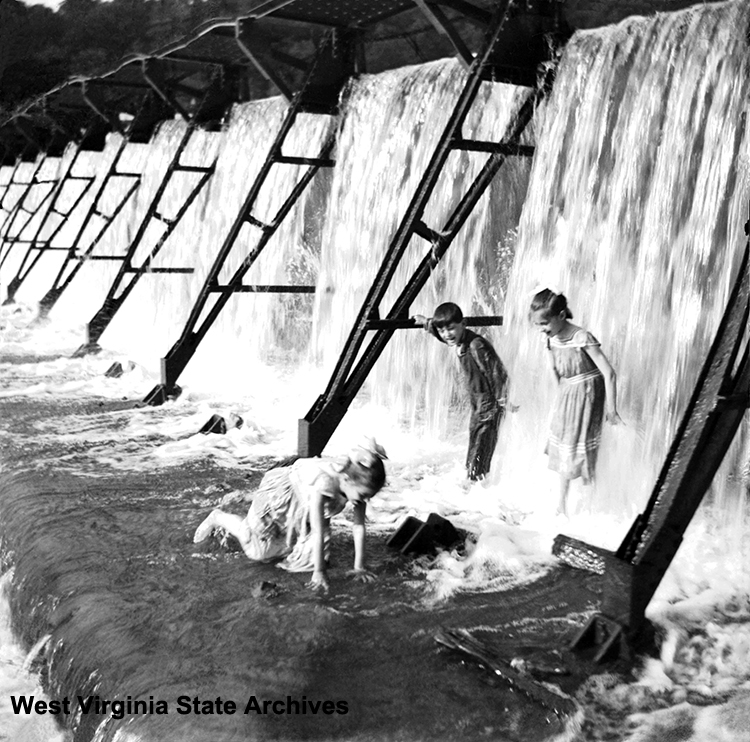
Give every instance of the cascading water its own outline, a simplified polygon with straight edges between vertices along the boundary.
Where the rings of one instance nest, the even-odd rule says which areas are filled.
[[[595,334],[618,371],[623,427],[606,431],[595,490],[581,493],[570,526],[590,541],[615,546],[646,499],[720,317],[738,261],[747,206],[747,2],[728,2],[575,35],[565,50],[551,98],[535,119],[535,164],[512,159],[503,167],[412,310],[427,315],[442,300],[455,300],[469,313],[505,315],[504,330],[488,332],[510,370],[518,412],[507,416],[485,502],[529,513],[554,511],[554,480],[542,455],[553,388],[540,340],[526,318],[531,291],[542,282],[565,289],[578,322]],[[412,613],[410,588],[384,572],[369,601],[343,591],[333,606],[311,607],[291,580],[280,603],[248,600],[247,575],[281,582],[272,569],[229,558],[195,558],[186,539],[202,511],[223,502],[229,484],[198,479],[172,497],[169,445],[129,458],[131,450],[175,431],[178,404],[159,411],[130,410],[96,416],[75,415],[31,427],[28,446],[47,441],[44,455],[30,467],[52,466],[62,475],[48,499],[19,487],[4,495],[4,511],[22,574],[18,613],[29,617],[26,640],[35,641],[52,626],[49,653],[59,677],[109,695],[261,691],[280,694],[333,688],[358,700],[364,710],[381,687],[409,688],[437,669],[418,644],[433,613]],[[378,262],[422,173],[465,74],[455,62],[444,61],[353,81],[342,120],[332,181],[319,176],[245,281],[278,284],[319,274],[314,313],[310,301],[259,295],[234,296],[184,374],[189,383],[227,395],[227,379],[248,383],[247,368],[259,359],[286,367],[306,350],[311,316],[313,365],[330,372]],[[282,119],[283,102],[272,100],[238,106],[224,135],[197,133],[182,162],[206,165],[218,156],[217,173],[163,250],[156,265],[197,268],[193,276],[145,276],[102,338],[102,343],[152,367],[170,346]],[[418,480],[403,473],[423,461],[406,442],[451,437],[463,445],[446,415],[461,392],[446,348],[418,331],[398,332],[372,374],[366,396],[388,411],[388,438],[390,491],[371,510],[377,526],[392,514],[435,507],[461,519],[475,500],[459,491],[444,460],[430,459],[434,476]],[[712,584],[741,591],[744,577],[716,544],[740,550],[744,536],[737,528],[717,530],[722,518],[741,523],[740,441],[716,480],[712,522],[687,540],[662,600]],[[746,646],[719,625],[706,645],[672,653],[673,703],[721,669],[725,691],[744,681]],[[176,121],[163,126],[152,146],[129,145],[124,169],[143,170],[145,183],[96,253],[119,255],[133,234],[184,129]],[[184,739],[230,724],[238,738],[266,727],[232,720],[174,718],[102,721],[99,738]],[[57,304],[52,322],[78,326],[98,307],[116,267],[92,260]],[[463,134],[497,141],[524,91],[485,85]],[[474,554],[527,577],[535,572],[525,554],[538,555],[526,532],[504,524],[502,535]],[[481,155],[453,154],[424,220],[434,228],[483,160]],[[314,156],[332,121],[322,118],[299,122],[284,152]],[[278,165],[254,216],[266,218],[282,201],[298,168]],[[224,452],[257,469],[258,457],[279,454],[260,433],[254,441],[227,436]],[[350,739],[386,739],[398,734],[374,705]],[[52,608],[33,591],[41,561],[65,589]],[[445,692],[439,702],[455,716],[441,740],[467,728],[479,738],[477,721],[457,721],[466,702]],[[472,574],[454,558],[453,585],[488,588],[492,572]],[[93,485],[74,495],[65,491],[65,478],[79,464]],[[167,207],[178,209],[196,176],[184,174],[174,185]],[[37,300],[47,286],[39,267],[18,300]],[[297,398],[300,390],[277,378],[264,394]],[[399,276],[407,274],[428,246],[416,238]],[[435,714],[425,705],[411,730],[415,739]],[[383,669],[349,683],[348,671],[364,666]],[[82,216],[82,206],[56,240],[63,245]],[[113,139],[99,159],[99,179],[118,142]],[[108,476],[111,470],[133,478],[127,489]],[[445,671],[434,683],[466,682]],[[238,260],[236,249],[221,278],[227,280]],[[478,516],[469,524],[497,536]],[[144,256],[157,236],[152,233],[138,252]],[[108,672],[80,677],[97,663]],[[392,597],[407,592],[403,613]],[[308,376],[307,401],[318,391]],[[183,447],[194,458],[208,448]],[[437,496],[454,495],[452,509]],[[587,510],[610,519],[587,519]],[[512,560],[501,551],[513,543]]]
[[[225,136],[207,135],[219,140],[216,174],[173,234],[156,264],[195,267],[193,276],[144,279],[113,322],[105,341],[115,347],[124,347],[132,354],[151,350],[162,356],[177,338],[174,328],[181,328],[210,266],[266,157],[285,112],[286,102],[278,98],[237,106]],[[266,362],[283,350],[306,350],[301,339],[309,339],[309,324],[305,327],[305,316],[310,312],[289,310],[312,302],[296,295],[240,294],[230,300],[186,371],[185,380],[216,378],[216,356],[224,360],[224,367],[247,367]],[[309,187],[297,203],[245,277],[245,283],[289,284],[310,282],[317,244],[315,199],[325,199],[325,188]],[[274,165],[251,215],[262,221],[270,222],[303,172],[304,166]],[[317,156],[332,121],[330,117],[301,114],[283,146],[285,155]],[[260,231],[246,222],[218,278],[225,285],[260,235]],[[209,163],[215,155],[207,156],[207,145],[198,139],[195,152],[183,155],[184,162]],[[152,340],[144,349],[142,341],[132,335],[134,325],[153,327]],[[174,204],[182,204],[190,186],[185,179],[174,186]],[[175,140],[181,133],[174,124],[169,136]]]
[[[193,267],[194,274],[144,275],[100,342],[153,369],[177,338],[207,273],[277,133],[287,105],[278,98],[236,106],[225,134],[213,134],[196,129],[180,159],[182,165],[207,165],[216,160],[216,172],[189,209],[154,262],[153,267]],[[219,317],[186,374],[186,378],[215,379],[217,353],[227,360],[225,368],[262,363],[282,351],[304,351],[309,334],[309,298],[271,294],[235,296]],[[311,283],[316,259],[319,214],[326,199],[325,175],[318,177],[318,185],[307,189],[246,276],[245,283],[276,284]],[[127,144],[117,172],[142,173],[142,182],[92,252],[95,257],[123,255],[141,223],[185,131],[185,125],[176,121],[163,124],[150,145]],[[90,260],[84,266],[52,310],[51,319],[60,326],[71,327],[87,322],[101,305],[121,263],[117,261]],[[88,153],[75,172],[90,172],[90,162],[98,163],[96,183],[51,244],[68,247],[78,233],[89,205],[121,141],[112,135],[103,154]],[[279,164],[273,168],[251,214],[270,223],[305,167]],[[301,113],[285,142],[284,154],[316,156],[333,119]],[[159,204],[158,212],[169,219],[181,207],[197,182],[200,174],[179,172],[171,180]],[[59,252],[56,259],[46,258],[30,275],[17,297],[26,302],[40,299],[62,262]],[[227,282],[258,237],[260,231],[246,223],[219,276],[219,283]],[[101,199],[100,212],[113,215],[133,179],[118,177],[111,180]],[[165,228],[152,218],[131,262],[138,267],[147,256]],[[85,250],[104,225],[96,214],[78,239],[79,251]]]
[[[65,169],[71,153],[70,147],[62,158],[50,158],[40,161],[21,163],[14,175],[11,167],[0,168],[3,176],[0,180],[0,205],[0,237],[3,246],[1,256],[4,276],[8,277],[4,284],[16,273],[27,246],[25,241],[33,239],[40,230],[44,214],[49,206],[54,187],[54,181]],[[30,183],[36,172],[37,183],[28,190],[25,184]],[[44,238],[45,232],[41,231],[40,237]],[[64,208],[64,202],[59,205]]]
[[[50,202],[37,212],[21,236],[29,240],[37,235],[37,242],[46,242],[57,231],[50,245],[55,248],[70,247],[84,225],[86,206],[91,203],[105,177],[108,168],[115,158],[120,137],[111,137],[103,152],[82,152],[73,166],[73,175],[93,176],[94,180],[84,198],[65,220],[59,231],[60,217],[49,210]],[[80,276],[84,281],[73,294],[77,301],[72,302],[75,309],[64,314],[63,324],[71,325],[85,320],[74,315],[78,311],[84,316],[94,311],[106,293],[106,282],[114,276],[115,266],[107,260],[80,266]],[[23,303],[32,303],[42,298],[64,261],[66,253],[60,249],[45,254],[30,272],[18,291],[17,300]],[[149,156],[148,145],[132,145],[124,151],[118,170],[131,173],[142,171]],[[103,214],[114,214],[125,192],[124,183],[116,180],[110,183],[102,195],[100,210]],[[60,195],[58,207],[62,212],[72,207],[82,188],[81,182],[68,180]],[[113,223],[111,235],[118,231],[122,239],[126,239],[131,228],[127,223],[132,217],[132,198]],[[98,233],[104,222],[98,215],[94,215],[86,225],[79,242],[81,252]],[[57,177],[63,177],[74,157],[74,147],[70,145],[58,162]],[[117,255],[117,244],[112,240],[103,238],[96,255]],[[24,252],[18,245],[13,251],[17,259]],[[70,263],[68,270],[72,270],[77,263]],[[43,228],[38,231],[36,227],[43,222]]]
[[[525,205],[509,289],[507,354],[516,400],[522,409],[503,434],[501,483],[527,481],[523,497],[536,494],[534,471],[544,467],[536,453],[543,450],[545,431],[538,425],[551,407],[553,387],[542,343],[527,319],[530,296],[540,283],[559,288],[567,295],[577,322],[594,333],[619,374],[619,405],[626,426],[607,431],[598,489],[588,505],[628,516],[644,504],[689,397],[723,311],[740,261],[748,194],[745,164],[750,146],[745,124],[748,88],[746,27],[747,5],[733,2],[648,19],[633,19],[607,31],[579,33],[566,48],[548,106]],[[717,481],[725,482],[738,461],[732,455]]]
[[[466,73],[454,59],[360,78],[354,85],[346,103],[346,114],[338,141],[339,163],[335,171],[323,238],[314,320],[315,357],[331,370],[388,245],[410,201],[462,88]],[[509,158],[492,187],[480,200],[412,311],[428,316],[441,301],[459,302],[466,314],[492,314],[502,308],[509,235],[517,225],[530,167],[525,159]],[[371,374],[368,387],[374,400],[417,429],[426,427],[433,435],[447,433],[446,414],[458,395],[446,349],[413,331],[397,333]],[[464,126],[464,136],[481,140],[499,141],[516,110],[529,91],[502,84],[484,84]],[[486,155],[455,152],[447,161],[424,216],[425,223],[438,230],[486,161]],[[401,262],[380,309],[386,311],[430,246],[415,236]],[[491,194],[503,205],[493,210]]]

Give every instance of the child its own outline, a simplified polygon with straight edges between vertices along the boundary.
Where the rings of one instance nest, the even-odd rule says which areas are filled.
[[[469,393],[471,408],[469,431],[469,443],[466,462],[467,476],[470,481],[482,480],[489,471],[492,457],[497,443],[499,426],[503,418],[507,400],[508,377],[505,368],[490,342],[466,327],[461,309],[455,303],[447,302],[437,307],[432,318],[427,319],[421,315],[415,315],[412,319],[448,346],[455,347]]]
[[[549,468],[560,473],[560,498],[557,512],[567,516],[567,498],[571,479],[581,477],[586,485],[593,479],[605,409],[607,421],[616,424],[621,422],[616,407],[616,374],[597,341],[589,332],[571,323],[572,314],[568,307],[566,297],[549,289],[544,289],[533,296],[530,312],[532,321],[547,338],[546,343],[558,387],[558,393],[553,411],[550,435],[545,452],[549,455]]]
[[[265,474],[251,504],[246,519],[215,509],[196,529],[193,541],[197,543],[207,539],[216,527],[237,538],[246,554],[252,560],[265,561],[280,557],[286,557],[279,566],[294,572],[313,571],[310,587],[328,589],[327,566],[330,543],[330,518],[342,511],[348,501],[353,503],[354,574],[366,580],[374,579],[365,567],[365,518],[367,501],[385,485],[385,470],[382,459],[386,457],[383,448],[372,441],[368,447],[355,449],[343,463],[320,458],[299,459],[289,466],[271,470]]]

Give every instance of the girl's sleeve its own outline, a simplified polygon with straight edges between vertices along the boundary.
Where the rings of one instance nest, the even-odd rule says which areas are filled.
[[[338,490],[337,481],[330,473],[321,468],[318,461],[310,461],[307,465],[303,467],[300,461],[295,468],[295,480],[300,493],[306,499],[314,493],[318,493],[326,497],[330,497],[336,494]]]
[[[574,339],[574,344],[579,347],[594,346],[600,346],[600,342],[589,332],[583,329],[576,332]]]

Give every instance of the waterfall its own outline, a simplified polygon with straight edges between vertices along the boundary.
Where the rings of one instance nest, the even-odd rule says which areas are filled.
[[[491,480],[463,493],[452,478],[466,437],[462,383],[449,350],[421,331],[397,331],[357,401],[365,423],[378,422],[397,441],[426,441],[424,457],[406,444],[389,454],[389,486],[368,509],[379,581],[361,590],[344,581],[343,559],[333,559],[337,591],[320,601],[306,591],[302,578],[209,545],[201,552],[189,540],[203,512],[218,505],[239,511],[269,462],[292,452],[287,433],[303,387],[311,403],[332,369],[382,257],[424,171],[466,76],[457,62],[448,60],[356,78],[343,94],[333,172],[318,174],[245,279],[246,283],[317,283],[316,296],[241,294],[232,297],[179,381],[208,391],[209,401],[245,392],[263,365],[270,388],[256,384],[244,427],[219,437],[196,434],[205,399],[139,410],[119,398],[127,380],[107,379],[110,399],[94,398],[92,387],[46,384],[47,375],[99,374],[90,358],[20,364],[3,369],[2,393],[11,411],[2,426],[2,556],[14,569],[8,600],[24,643],[35,646],[53,696],[74,689],[112,697],[265,696],[352,694],[357,710],[331,734],[354,739],[422,736],[479,738],[513,719],[515,739],[525,734],[521,694],[475,693],[471,675],[436,665],[432,631],[463,616],[477,627],[500,623],[491,600],[424,604],[424,592],[504,588],[537,578],[553,561],[538,516],[554,513],[557,482],[543,454],[555,388],[540,337],[527,318],[531,294],[540,283],[565,291],[578,324],[595,334],[618,373],[621,426],[605,429],[595,487],[573,487],[570,526],[589,542],[615,547],[646,503],[716,330],[738,268],[748,205],[748,2],[736,0],[576,33],[564,49],[550,97],[537,112],[527,141],[536,147],[534,159],[510,158],[480,201],[411,310],[428,316],[440,301],[456,301],[467,314],[502,314],[503,327],[483,329],[510,370],[513,411],[503,422]],[[662,587],[679,571],[680,589],[656,596],[680,618],[679,598],[698,595],[690,629],[690,643],[671,647],[684,675],[672,672],[671,696],[640,684],[628,709],[647,711],[699,697],[715,701],[747,682],[747,489],[750,425],[747,418]],[[174,342],[281,124],[287,104],[278,97],[235,106],[223,133],[195,132],[182,164],[216,165],[216,172],[158,256],[157,267],[193,267],[194,274],[145,275],[101,339],[102,346],[153,368]],[[84,719],[75,739],[176,739],[263,736],[265,719],[143,716]],[[135,234],[186,128],[169,120],[149,145],[128,144],[120,169],[143,174],[143,183],[97,247],[97,256],[121,256]],[[443,552],[420,582],[420,562],[402,570],[384,540],[404,513],[441,509],[480,539],[462,554]],[[89,260],[52,311],[51,324],[78,330],[101,304],[119,264]],[[528,90],[484,83],[462,132],[467,138],[499,140]],[[453,152],[423,220],[437,230],[487,156]],[[98,179],[52,244],[69,245],[122,140],[112,134],[103,153],[87,153],[79,165]],[[285,155],[315,156],[334,123],[331,117],[301,115],[284,148]],[[555,635],[578,618],[549,603],[534,611],[525,600],[503,606],[503,626],[556,622]],[[300,166],[275,166],[253,214],[269,220],[301,173]],[[64,253],[46,255],[18,296],[19,302],[36,302],[49,286]],[[384,311],[429,246],[415,237],[384,301]],[[199,176],[183,172],[169,185],[164,215],[176,214]],[[248,223],[219,279],[226,282],[258,234]],[[290,715],[269,730],[310,738],[321,729]],[[409,691],[426,676],[438,690],[415,705]],[[107,193],[101,210],[112,212],[127,186],[119,181]],[[146,256],[161,233],[154,226],[139,247],[135,264]],[[62,174],[73,152],[45,163],[45,173]],[[17,246],[1,272],[4,284],[14,275],[21,251]],[[735,633],[731,642],[702,641],[710,618],[710,632]],[[625,728],[625,692],[601,692],[624,704],[613,723]],[[492,516],[527,515],[520,528]],[[549,736],[547,717],[526,737]],[[27,340],[7,322],[2,336]],[[4,206],[10,208],[22,189],[13,185]],[[92,223],[80,243],[83,250],[98,226]],[[30,234],[42,212],[20,229]]]
[[[643,507],[688,400],[722,314],[744,245],[743,225],[747,217],[749,143],[746,122],[748,91],[747,39],[748,4],[724,2],[646,19],[634,18],[612,28],[576,34],[565,49],[551,97],[545,109],[520,228],[506,306],[508,334],[503,345],[520,410],[503,432],[501,483],[543,481],[544,419],[552,404],[553,386],[540,338],[526,318],[533,288],[541,283],[564,290],[575,316],[573,321],[594,333],[619,374],[619,407],[626,425],[606,431],[594,505],[626,516]],[[716,479],[718,492],[734,478],[736,503],[739,462],[735,451]],[[527,494],[539,491],[528,485]]]
[[[485,329],[510,370],[517,413],[505,419],[494,478],[504,499],[542,503],[553,485],[542,452],[553,391],[539,342],[526,318],[531,289],[542,282],[564,288],[578,321],[596,335],[618,371],[623,427],[605,431],[597,489],[587,502],[627,517],[641,507],[673,435],[723,309],[743,241],[748,149],[746,126],[746,5],[736,2],[709,5],[576,34],[565,49],[550,100],[536,113],[534,170],[524,158],[510,158],[474,210],[411,312],[428,315],[439,301],[454,300],[469,314],[505,314],[503,329]],[[299,366],[308,349],[314,368],[330,373],[383,254],[413,194],[461,88],[465,73],[453,59],[356,78],[344,95],[333,176],[317,175],[245,279],[253,283],[317,283],[316,295],[239,294],[232,297],[184,373],[184,380],[213,387],[232,379],[246,384],[247,370],[260,362]],[[101,339],[103,343],[154,369],[177,337],[214,258],[278,130],[287,104],[277,98],[236,106],[224,133],[196,132],[182,158],[182,164],[216,164],[216,171],[160,253],[156,267],[194,267],[193,275],[145,275]],[[464,436],[453,414],[462,397],[461,382],[446,348],[418,331],[397,332],[373,372],[361,396],[387,408],[395,423],[431,437]],[[95,251],[99,255],[123,254],[161,180],[186,125],[173,121],[163,124],[151,145],[128,145],[120,169],[143,174],[143,182]],[[86,323],[103,299],[118,263],[89,260],[55,307],[52,318],[67,325]],[[487,82],[481,88],[464,129],[464,136],[498,140],[527,90]],[[452,153],[424,217],[437,229],[487,156],[476,153]],[[284,147],[287,154],[314,155],[333,123],[331,118],[302,115]],[[79,172],[90,166],[99,179],[52,244],[70,242],[120,141],[113,134],[104,153],[87,153]],[[253,214],[266,219],[277,209],[302,168],[276,165]],[[383,304],[385,310],[428,247],[422,239],[414,237]],[[63,253],[55,253],[33,272],[18,298],[39,298]],[[196,173],[180,173],[171,182],[162,211],[174,214],[198,179]],[[226,282],[258,232],[247,223],[219,279]],[[107,192],[102,211],[111,213],[126,186],[121,181]],[[739,442],[719,480],[738,479]],[[133,262],[143,259],[160,232],[150,228]],[[61,172],[69,152],[49,165]],[[91,224],[80,241],[83,249],[96,226]]]
[[[419,183],[463,85],[466,73],[454,59],[359,78],[351,87],[338,140],[338,157],[324,231],[314,319],[315,357],[329,370],[334,365],[387,247]],[[510,158],[492,185],[480,200],[411,311],[428,316],[438,303],[456,301],[467,315],[501,313],[509,259],[509,242],[520,216],[530,165],[524,158]],[[446,349],[417,331],[397,332],[372,372],[365,392],[376,402],[387,406],[399,420],[434,434],[445,434],[449,404],[462,396]],[[464,127],[464,137],[499,141],[515,111],[529,91],[504,84],[483,84]],[[486,160],[488,155],[456,151],[450,155],[424,215],[425,223],[439,230]],[[380,308],[384,314],[430,247],[421,238],[413,237]]]
[[[194,268],[192,274],[144,274],[103,336],[100,345],[123,353],[153,369],[158,369],[158,360],[177,339],[210,267],[273,143],[288,105],[280,97],[235,106],[226,129],[222,134],[195,130],[179,162],[183,165],[216,165],[216,171],[186,213],[153,263],[153,267]],[[280,353],[306,351],[309,332],[311,298],[305,295],[243,294],[232,297],[186,371],[186,378],[215,380],[217,354],[227,362],[225,368],[252,365],[269,361]],[[246,283],[287,284],[313,283],[317,258],[319,221],[327,193],[327,176],[320,173],[296,204],[244,279]],[[93,256],[122,256],[134,239],[187,127],[177,120],[164,122],[149,145],[127,143],[117,171],[141,174],[141,182],[94,249]],[[102,303],[120,267],[120,261],[87,260],[51,312],[51,319],[64,327],[87,323]],[[85,215],[121,143],[120,135],[111,135],[103,153],[85,153],[75,172],[97,174],[87,198],[80,203],[51,244],[56,247],[69,246],[80,230]],[[251,213],[257,218],[270,222],[301,175],[305,166],[275,165]],[[300,114],[283,147],[284,155],[316,156],[331,125],[331,117]],[[166,218],[174,217],[199,180],[200,173],[178,171],[171,179],[157,209]],[[33,271],[19,293],[19,301],[40,300],[62,262],[63,252],[54,252]],[[261,231],[246,222],[218,278],[225,284],[257,240]],[[116,176],[102,193],[100,212],[113,215],[133,180]],[[140,266],[164,231],[163,224],[152,218],[132,260]],[[79,252],[84,252],[105,224],[95,213],[78,240]]]

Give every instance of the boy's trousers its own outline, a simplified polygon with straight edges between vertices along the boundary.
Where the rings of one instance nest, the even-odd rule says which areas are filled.
[[[473,409],[469,425],[469,443],[466,462],[467,474],[470,480],[481,479],[489,472],[492,458],[498,439],[498,431],[505,410],[499,406],[490,411]]]

